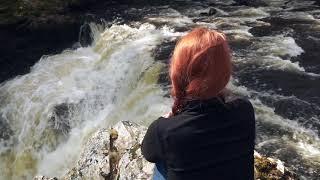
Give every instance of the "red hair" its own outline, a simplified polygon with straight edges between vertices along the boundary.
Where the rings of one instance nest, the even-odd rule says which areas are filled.
[[[218,96],[227,84],[230,78],[232,69],[230,53],[229,47],[225,35],[216,31],[203,28],[196,28],[189,33],[181,38],[176,45],[171,59],[170,70],[170,77],[172,85],[171,95],[174,99],[174,103],[172,109],[172,115],[179,113],[188,99],[207,99]]]

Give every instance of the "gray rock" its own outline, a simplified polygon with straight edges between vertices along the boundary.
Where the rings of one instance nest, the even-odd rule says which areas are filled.
[[[140,146],[146,131],[146,127],[140,126],[134,123],[127,121],[123,121],[116,124],[111,131],[107,129],[101,129],[94,133],[88,140],[75,166],[65,175],[59,179],[73,180],[88,179],[102,180],[109,179],[129,180],[136,179],[152,179],[154,164],[148,162],[142,157]],[[291,172],[285,167],[283,162],[277,159],[269,158],[263,156],[256,152],[254,153],[255,160],[255,177],[258,179],[268,178],[277,179],[296,179],[295,174]],[[34,180],[53,180],[56,178],[50,178],[42,176],[36,176]],[[116,168],[116,175],[110,173],[110,167],[112,166]],[[116,158],[115,164],[110,163],[110,158]],[[110,140],[115,142],[110,143]]]
[[[38,180],[58,180],[58,178],[54,177],[55,178],[51,178],[44,176],[37,176],[33,179]]]
[[[291,180],[298,179],[297,175],[286,168],[281,160],[263,156],[257,152],[255,150],[254,155],[254,173],[255,179],[260,180],[264,179],[269,180],[269,179],[276,180]]]
[[[217,10],[215,8],[211,7],[206,9],[205,9],[200,12],[200,16],[211,16],[217,13]]]
[[[119,159],[117,166],[120,180],[143,179],[151,179],[153,171],[154,165],[146,161],[142,156],[140,146],[147,128],[138,125],[127,121],[123,121],[118,123],[113,127],[118,133],[118,137],[115,143],[115,147],[117,148]],[[106,129],[101,129],[92,135],[92,136],[87,142],[80,156],[76,165],[65,175],[60,179],[88,179],[103,180],[107,177],[110,172],[109,155],[110,157],[109,135],[110,137],[110,131]],[[44,176],[38,176],[34,179],[40,180]]]
[[[64,103],[54,106],[52,114],[49,120],[49,124],[50,128],[55,130],[58,134],[61,134],[66,136],[69,132],[71,127],[70,128],[70,123],[69,121],[72,115],[72,113],[76,107],[76,104],[73,104]]]

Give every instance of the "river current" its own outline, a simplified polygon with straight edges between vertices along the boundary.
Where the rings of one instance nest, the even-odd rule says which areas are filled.
[[[248,97],[254,106],[257,120],[256,149],[260,153],[283,160],[288,167],[299,175],[300,179],[319,179],[320,169],[320,50],[320,7],[312,1],[302,0],[283,1],[279,0],[265,0],[264,6],[254,7],[234,5],[232,1],[212,0],[210,1],[178,1],[166,6],[152,6],[137,8],[128,8],[126,14],[143,14],[139,20],[124,20],[121,14],[111,22],[89,24],[93,41],[89,47],[70,47],[59,54],[43,56],[31,69],[30,73],[16,77],[0,84],[0,180],[14,179],[32,179],[34,175],[39,174],[50,176],[59,176],[64,174],[76,161],[84,144],[93,132],[102,127],[108,127],[121,120],[128,120],[147,125],[161,115],[169,111],[172,102],[168,95],[170,86],[167,78],[169,56],[177,39],[194,27],[202,26],[223,31],[228,37],[232,51],[234,67],[233,77],[227,87],[235,94]]]

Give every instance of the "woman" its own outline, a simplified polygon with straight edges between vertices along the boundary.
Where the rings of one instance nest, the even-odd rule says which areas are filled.
[[[254,178],[254,161],[253,156],[254,150],[255,128],[255,119],[253,107],[249,101],[244,99],[235,99],[227,101],[225,88],[231,76],[231,61],[229,48],[225,35],[216,31],[205,29],[207,28],[197,28],[192,31],[180,39],[176,46],[171,60],[170,69],[170,77],[172,85],[172,89],[171,93],[174,100],[172,111],[167,117],[161,117],[152,123],[149,127],[142,143],[142,152],[144,156],[148,161],[156,163],[154,179],[185,180],[203,180],[207,179],[218,180],[250,180]]]

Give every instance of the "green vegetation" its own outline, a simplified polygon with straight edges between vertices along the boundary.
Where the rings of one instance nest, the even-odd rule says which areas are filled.
[[[89,0],[9,0],[11,1],[6,1],[1,4],[0,11],[0,25],[10,25],[19,24],[23,21],[25,23],[31,22],[37,20],[42,20],[54,15],[61,15],[65,14],[73,8],[71,7],[78,7],[87,3],[89,3]]]

